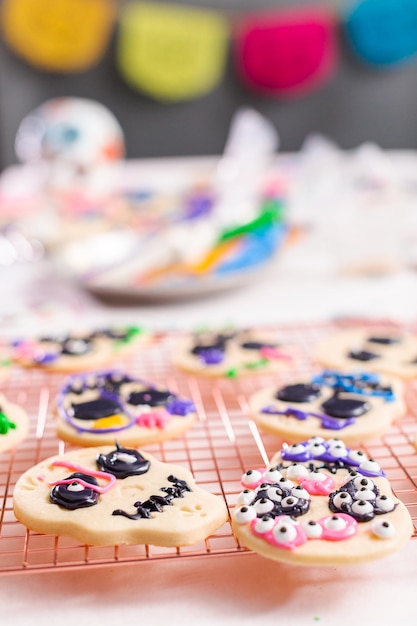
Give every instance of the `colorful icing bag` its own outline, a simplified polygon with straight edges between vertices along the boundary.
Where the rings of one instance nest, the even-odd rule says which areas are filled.
[[[31,65],[39,69],[52,72],[67,73],[84,71],[98,62],[106,51],[110,38],[114,22],[116,5],[113,0],[3,0],[1,11],[1,26],[4,40],[13,52]]]
[[[234,51],[236,70],[241,80],[247,87],[271,96],[286,97],[301,95],[313,90],[330,78],[335,69],[338,56],[337,36],[335,27],[336,20],[333,14],[323,8],[314,7],[301,8],[259,13],[245,17],[237,24]]]
[[[356,4],[346,19],[344,27],[348,41],[358,57],[365,62],[377,66],[390,66],[405,62],[413,58],[417,52],[417,2],[413,0],[364,0]]]
[[[168,102],[172,102],[196,98],[212,90],[222,78],[225,67],[228,35],[226,21],[219,13],[206,10],[168,4],[134,3],[127,4],[122,12],[117,47],[117,62],[121,75],[131,86],[156,99]]]

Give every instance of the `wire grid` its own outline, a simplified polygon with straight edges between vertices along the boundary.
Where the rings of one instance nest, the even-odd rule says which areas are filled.
[[[33,465],[46,458],[74,448],[56,438],[54,422],[54,400],[66,376],[42,371],[13,369],[2,385],[2,392],[12,401],[25,407],[31,419],[30,435],[14,449],[0,455],[0,574],[59,570],[153,561],[163,559],[193,558],[251,553],[239,545],[228,522],[203,542],[186,547],[166,548],[145,545],[96,547],[83,545],[70,538],[39,534],[28,530],[15,519],[12,506],[13,488],[19,476]],[[248,417],[248,400],[251,394],[264,386],[289,381],[294,378],[294,372],[289,370],[279,375],[264,374],[233,379],[208,379],[181,373],[171,366],[170,357],[179,335],[159,335],[153,343],[134,357],[114,364],[115,368],[123,368],[130,373],[192,398],[198,409],[198,421],[188,433],[173,441],[147,446],[146,450],[161,460],[188,467],[201,487],[224,498],[229,509],[233,507],[241,490],[240,477],[247,469],[264,466],[280,446],[275,437],[262,434]],[[364,450],[384,468],[396,494],[406,505],[411,515],[417,537],[417,451],[412,442],[417,428],[417,381],[407,384],[408,414],[396,422],[386,435],[367,443]],[[317,371],[310,359],[312,347],[334,329],[344,325],[341,321],[336,324],[274,328],[279,337],[285,335],[285,341],[298,345],[297,377]]]

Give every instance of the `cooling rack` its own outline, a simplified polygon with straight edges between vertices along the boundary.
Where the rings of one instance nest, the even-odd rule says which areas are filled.
[[[213,535],[197,545],[175,548],[164,548],[146,545],[94,547],[80,544],[70,538],[44,535],[29,531],[15,519],[12,506],[13,487],[21,473],[44,458],[70,450],[71,446],[58,440],[55,433],[54,418],[55,397],[66,376],[42,371],[11,368],[0,388],[10,400],[25,407],[31,419],[30,436],[13,450],[0,455],[0,573],[5,574],[99,567],[165,559],[202,558],[226,555],[242,555],[251,553],[239,545],[228,521]],[[192,398],[198,408],[198,421],[191,431],[173,441],[147,446],[146,450],[163,461],[177,463],[190,469],[201,487],[224,498],[228,507],[232,508],[241,489],[240,477],[248,468],[261,466],[275,453],[278,446],[276,438],[260,433],[248,417],[248,398],[254,391],[277,382],[277,375],[245,376],[241,378],[212,380],[181,373],[171,366],[170,357],[179,335],[158,334],[152,343],[134,356],[115,363],[116,367]],[[407,384],[408,414],[396,422],[386,435],[367,443],[364,450],[384,468],[395,493],[406,505],[417,530],[417,452],[412,442],[417,426],[417,381]],[[297,373],[302,375],[312,373],[315,368],[309,356],[314,345],[332,331],[346,324],[340,321],[320,325],[290,326],[270,329],[298,347]],[[279,374],[282,381],[291,380],[292,371]]]

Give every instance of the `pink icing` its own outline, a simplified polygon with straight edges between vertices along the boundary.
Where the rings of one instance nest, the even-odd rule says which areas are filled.
[[[259,533],[256,529],[257,518],[251,521],[251,529],[254,535],[260,537],[269,543],[283,549],[293,550],[299,546],[304,544],[308,539],[306,534],[301,525],[297,522],[293,522],[289,516],[282,515],[275,518],[275,524],[272,529],[265,533]],[[289,524],[293,525],[296,531],[296,536],[292,541],[284,542],[279,542],[273,534],[274,527],[275,528],[280,520],[288,520]]]
[[[165,411],[151,411],[149,412],[143,413],[137,416],[136,421],[136,425],[149,428],[164,428],[171,417],[169,413]]]
[[[280,359],[290,361],[294,360],[291,355],[273,347],[265,346],[261,348],[260,353],[263,358],[270,360],[278,360]]]
[[[325,521],[332,518],[334,516],[327,516],[322,518],[317,521],[322,526],[323,530],[322,539],[330,541],[338,541],[347,539],[351,537],[357,533],[357,528],[358,524],[356,520],[351,516],[347,514],[342,513],[338,513],[336,517],[341,518],[346,522],[345,528],[338,530],[334,530],[326,528]]]
[[[18,358],[29,358],[34,359],[40,357],[42,357],[44,353],[42,349],[38,343],[31,341],[24,341],[15,347],[15,353]]]
[[[80,483],[83,487],[92,489],[92,490],[102,494],[106,493],[116,484],[116,477],[108,473],[87,469],[77,464],[62,460],[53,461],[52,465],[58,467],[62,467],[79,472],[108,481],[108,483],[104,486],[96,486],[80,478],[60,480],[50,483],[50,486],[63,485],[70,484],[74,482]]]
[[[301,477],[299,481],[301,485],[309,494],[314,495],[329,495],[335,488],[335,482],[331,476],[327,476],[323,481],[314,480],[310,480],[305,477]]]

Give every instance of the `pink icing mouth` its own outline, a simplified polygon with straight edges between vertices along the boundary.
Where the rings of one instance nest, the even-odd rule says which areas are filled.
[[[165,428],[167,422],[171,419],[171,415],[166,411],[151,411],[149,412],[143,413],[137,416],[136,420],[136,424],[139,426],[149,428],[154,428],[156,427],[161,429]]]
[[[324,480],[320,481],[316,480],[311,480],[302,476],[299,481],[301,486],[312,495],[329,495],[335,488],[335,482],[330,476],[326,476]]]

